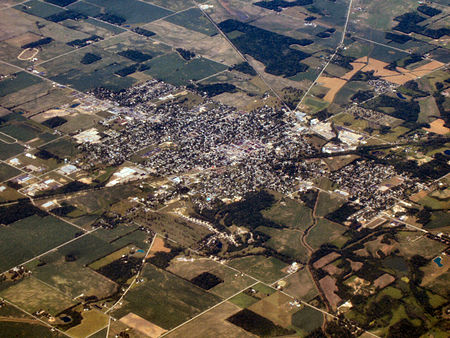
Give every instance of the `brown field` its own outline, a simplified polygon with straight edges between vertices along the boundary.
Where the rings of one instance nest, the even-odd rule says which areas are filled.
[[[121,318],[120,321],[132,328],[151,338],[158,337],[168,331],[152,323],[137,315],[133,313],[129,313],[129,314]]]
[[[324,100],[328,102],[333,102],[335,96],[339,91],[347,82],[348,81],[338,78],[333,78],[322,76],[318,78],[317,83],[319,85],[320,85],[330,89],[329,90],[323,99]]]
[[[39,123],[40,123],[50,118],[52,118],[58,116],[63,117],[61,116],[66,116],[71,114],[70,112],[64,109],[51,109],[33,116],[31,119]]]
[[[375,280],[374,283],[375,287],[380,288],[380,289],[385,287],[395,281],[395,278],[392,276],[386,273],[387,274],[384,274]]]
[[[153,243],[150,251],[148,256],[145,258],[150,258],[154,256],[155,252],[161,252],[159,251],[166,252],[170,252],[170,248],[167,248],[165,245],[164,241],[161,237],[157,236],[156,236]]]
[[[420,76],[421,77],[444,65],[437,61],[432,61],[425,65],[419,67],[413,70],[409,70],[404,68],[398,67],[395,69],[398,71],[392,71],[384,68],[388,65],[388,63],[374,59],[370,58],[367,65],[361,69],[365,71],[374,71],[374,76],[378,76],[387,81],[397,84],[401,85]]]
[[[242,61],[238,54],[236,52],[220,34],[210,37],[204,34],[190,30],[175,24],[162,20],[150,23],[144,26],[145,29],[149,29],[157,34],[153,38],[170,46],[175,46],[190,50],[217,62],[223,63],[230,66]]]
[[[330,276],[326,276],[319,281],[319,283],[325,295],[331,306],[334,310],[336,309],[338,304],[341,300],[341,298],[334,292],[339,290],[337,288],[335,279]]]
[[[343,76],[341,78],[345,80],[349,80],[359,71],[367,65],[367,57],[362,57],[354,61],[353,63],[349,63],[353,66],[353,70],[352,70],[348,72]]]
[[[338,253],[334,252],[331,253],[323,257],[316,261],[313,265],[315,269],[317,269],[321,268],[334,260],[340,256]]]
[[[31,32],[26,32],[26,33],[16,36],[7,40],[5,40],[5,42],[12,46],[20,48],[23,45],[39,40],[41,37],[38,35]]]
[[[443,119],[437,119],[430,123],[430,128],[423,128],[424,130],[438,134],[443,135],[445,135],[450,132],[450,129],[444,126],[445,122]]]
[[[411,195],[409,199],[414,202],[418,202],[419,201],[425,197],[426,197],[429,192],[427,191],[423,190]]]
[[[322,268],[325,271],[329,274],[334,276],[335,275],[340,274],[343,270],[339,268],[332,264],[328,264],[328,265]]]
[[[214,308],[188,323],[168,334],[167,337],[178,337],[182,338],[195,336],[200,338],[219,337],[234,337],[238,338],[251,337],[257,337],[252,334],[225,320],[242,309],[237,306],[228,302],[226,302]]]
[[[308,272],[307,269],[303,269],[294,274],[287,277],[284,281],[286,282],[286,285],[283,290],[298,299],[308,302],[318,295],[318,292],[313,281]]]
[[[298,310],[298,308],[289,304],[292,300],[290,297],[280,292],[276,292],[271,295],[265,298],[250,306],[248,309],[260,315],[269,319],[280,326],[287,327],[291,325],[292,314]]]

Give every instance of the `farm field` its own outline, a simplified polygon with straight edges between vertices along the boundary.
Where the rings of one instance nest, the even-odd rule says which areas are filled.
[[[189,261],[188,257],[186,261],[174,259],[171,263],[167,270],[183,278],[190,280],[207,271],[224,281],[209,289],[209,291],[223,298],[227,298],[246,287],[255,282],[255,280],[228,267],[208,259],[194,259],[194,261]]]
[[[34,215],[18,221],[0,229],[1,256],[0,261],[0,269],[3,271],[13,267],[33,257],[49,250],[66,241],[73,239],[75,234],[80,230],[52,216],[41,217]]]
[[[449,313],[450,183],[450,71],[448,1],[377,0],[5,0],[0,1],[0,337],[144,338],[149,337],[422,337],[447,337]]]
[[[148,264],[144,269],[143,274],[144,282],[129,291],[124,300],[123,305],[114,311],[114,315],[120,318],[131,312],[165,329],[169,329],[174,327],[220,301],[220,298],[197,287],[187,281],[180,278],[168,272],[159,269]],[[148,302],[149,298],[153,300],[151,303]]]
[[[21,307],[30,313],[43,309],[49,312],[50,314],[55,315],[74,304],[71,298],[68,297],[61,293],[55,292],[55,290],[33,277],[29,277],[19,283],[8,288],[0,292],[0,295],[15,304]]]

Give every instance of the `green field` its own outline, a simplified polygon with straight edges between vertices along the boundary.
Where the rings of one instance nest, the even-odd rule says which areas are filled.
[[[180,57],[176,52],[150,60],[147,64],[152,68],[144,72],[158,79],[177,85],[184,85],[188,84],[190,80],[196,81],[224,70],[228,68],[227,67],[219,63],[203,58],[195,58],[189,61],[186,61]]]
[[[137,0],[117,0],[113,1],[103,0],[87,0],[85,1],[104,8],[103,11],[123,18],[126,20],[125,24],[134,24],[147,23],[168,15],[172,13],[171,11]]]
[[[19,175],[21,172],[21,171],[11,166],[4,163],[0,163],[0,182],[6,181],[12,177]]]
[[[285,275],[281,270],[286,267],[286,264],[277,259],[272,257],[256,256],[246,256],[248,257],[237,258],[230,261],[229,265],[254,277],[266,283],[272,283],[281,278]]]
[[[48,144],[47,144],[41,148],[63,159],[64,158],[73,156],[77,154],[78,150],[77,151],[76,146],[71,140],[64,138],[62,138]]]
[[[192,8],[187,10],[168,17],[165,20],[174,24],[205,34],[211,36],[217,34],[217,31],[213,24],[203,14],[198,8]]]
[[[25,12],[25,13],[37,16],[43,18],[59,13],[63,11],[61,8],[54,6],[48,3],[43,2],[36,0],[31,0],[21,4],[14,7]]]
[[[51,328],[38,324],[32,324],[20,322],[21,323],[15,322],[8,322],[0,321],[0,332],[6,337],[34,337],[32,336],[43,338],[58,337],[62,337],[62,336],[49,330]]]
[[[52,216],[41,217],[34,215],[15,222],[5,227],[0,227],[0,270],[3,271],[13,267],[60,244],[73,238],[75,234],[80,230]]]
[[[287,227],[295,229],[303,230],[312,224],[312,211],[307,207],[299,202],[292,199],[287,198],[279,201],[275,204],[269,209],[262,212],[263,216],[273,221],[274,222]]]
[[[240,293],[229,300],[232,303],[242,308],[246,308],[258,302],[260,300],[258,299],[253,297],[242,292],[243,293]]]
[[[336,210],[344,204],[345,202],[344,200],[335,194],[330,194],[322,192],[319,192],[317,204],[315,212],[317,216],[322,217]]]
[[[338,247],[342,247],[350,238],[342,235],[347,230],[344,226],[330,221],[326,219],[318,219],[316,226],[311,229],[306,239],[309,245],[310,245],[315,249],[319,249],[321,245],[327,243],[335,245]]]
[[[260,231],[272,237],[264,244],[278,252],[293,258],[294,260],[302,262],[306,262],[308,258],[307,251],[301,243],[301,232],[288,229],[279,229],[261,226],[255,230]]]
[[[156,268],[151,265],[146,265],[142,275],[145,281],[129,291],[124,299],[123,305],[112,314],[118,319],[130,312],[134,313],[163,328],[168,329],[172,328],[219,302],[220,298],[201,289],[195,286],[189,282],[170,273]]]
[[[41,130],[37,130],[37,129],[32,127],[27,124],[23,123],[19,124],[11,124],[4,126],[0,128],[0,132],[4,133],[16,139],[21,141],[26,142],[37,137],[41,132]]]
[[[13,76],[1,81],[0,82],[0,96],[2,97],[33,85],[43,81],[39,78],[28,73],[24,72],[18,72]]]
[[[117,247],[94,235],[95,234],[90,234],[83,237],[58,249],[61,255],[72,255],[77,257],[77,262],[82,265],[87,265],[96,260],[109,254],[117,249]]]
[[[321,327],[324,319],[322,313],[306,305],[305,307],[292,315],[292,325],[308,333],[316,329]]]

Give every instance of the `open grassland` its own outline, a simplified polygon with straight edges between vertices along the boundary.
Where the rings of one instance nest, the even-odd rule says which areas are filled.
[[[287,293],[298,299],[308,302],[317,296],[318,292],[312,279],[309,273],[306,269],[302,269],[296,273],[287,277],[287,278],[283,280],[287,283],[284,289]]]
[[[109,296],[115,292],[117,287],[115,283],[105,277],[86,267],[79,265],[76,261],[72,262],[67,262],[62,256],[58,259],[41,266],[37,266],[32,269],[34,276],[45,283],[54,287],[64,293],[74,297],[84,294],[86,296],[96,296],[101,299]],[[40,259],[45,262],[47,257],[44,257]]]
[[[300,230],[304,230],[305,229],[312,224],[312,211],[302,203],[293,199],[285,198],[285,199],[278,201],[269,209],[262,212],[263,216],[273,221],[274,222],[287,227]]]
[[[306,249],[301,244],[301,232],[296,230],[284,229],[279,229],[268,227],[260,226],[256,230],[266,234],[266,235],[271,236],[269,240],[265,242],[265,245],[283,254],[293,258],[295,260],[303,262],[307,261],[308,257]]]
[[[189,282],[170,273],[156,268],[151,265],[146,265],[142,275],[145,281],[130,290],[124,298],[123,305],[114,312],[114,316],[120,318],[131,312],[165,329],[169,329],[178,325],[204,310],[220,301],[220,298],[197,287]]]
[[[344,226],[330,221],[326,219],[318,219],[316,226],[311,229],[308,235],[307,240],[308,244],[312,246],[315,249],[319,249],[322,244],[328,243],[338,246],[336,247],[341,247],[351,238],[342,235],[347,230]]]
[[[38,310],[43,309],[53,315],[57,314],[63,310],[73,305],[73,301],[71,299],[35,278],[29,277],[14,285],[0,292],[0,296],[5,298],[29,312],[32,313]]]
[[[277,259],[273,257],[255,256],[248,256],[246,257],[238,258],[231,260],[228,264],[233,267],[250,275],[251,276],[261,280],[262,281],[267,283],[271,283],[281,278],[285,275],[281,270],[286,267],[286,264]]]
[[[346,202],[341,197],[335,194],[331,194],[320,191],[318,197],[318,199],[315,213],[316,213],[317,216],[322,217],[336,210],[344,204]]]
[[[431,258],[445,250],[446,247],[445,244],[435,241],[426,237],[419,233],[404,231],[406,232],[400,232],[396,234],[396,238],[399,244],[398,248],[400,251],[402,256],[411,257],[418,254],[426,258]]]

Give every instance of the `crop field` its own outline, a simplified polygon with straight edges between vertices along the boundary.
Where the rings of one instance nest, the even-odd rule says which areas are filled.
[[[62,255],[66,256],[69,255],[73,256],[77,258],[77,263],[81,265],[87,265],[94,261],[107,255],[116,250],[118,248],[112,245],[92,234],[89,234],[81,238],[58,249],[58,252]]]
[[[53,142],[50,142],[39,149],[43,150],[42,149],[47,151],[56,156],[62,159],[64,158],[73,156],[78,153],[78,151],[73,141],[67,137],[63,137]]]
[[[241,308],[247,308],[252,305],[259,301],[260,300],[256,298],[249,295],[244,292],[242,292],[237,295],[231,298],[229,301],[234,304],[240,307]]]
[[[312,211],[307,207],[303,204],[299,202],[292,199],[285,199],[276,203],[269,209],[262,212],[265,217],[277,223],[290,228],[295,229],[301,230],[305,229],[312,224]]]
[[[18,72],[13,76],[6,79],[0,81],[0,96],[5,96],[38,83],[42,82],[43,80],[35,76],[29,74],[25,72]]]
[[[301,232],[293,230],[287,229],[278,229],[267,227],[260,226],[256,230],[266,234],[272,237],[264,244],[267,246],[283,254],[293,258],[294,260],[302,262],[306,262],[308,258],[307,252],[301,243]]]
[[[284,288],[285,291],[294,297],[304,301],[309,302],[319,294],[312,279],[307,269],[302,269],[296,273],[287,277],[284,281],[286,282],[286,286]]]
[[[39,130],[33,126],[32,126],[27,123],[11,123],[11,124],[1,127],[0,128],[0,132],[8,135],[16,139],[21,141],[26,142],[37,137],[41,132],[41,130]]]
[[[300,310],[292,315],[292,325],[298,328],[302,331],[307,334],[316,329],[321,327],[324,319],[322,313],[308,306],[306,306]]]
[[[187,10],[168,17],[165,20],[172,23],[210,36],[214,35],[218,33],[215,27],[203,13],[197,8],[192,8]]]
[[[317,250],[322,244],[329,243],[335,245],[338,247],[342,247],[350,238],[342,235],[347,230],[344,226],[330,221],[326,219],[318,219],[316,226],[310,230],[307,240],[308,244]],[[326,236],[323,235],[326,234]]]
[[[213,36],[208,36],[202,33],[192,30],[186,28],[164,20],[162,20],[145,25],[144,28],[155,33],[157,35],[151,37],[156,41],[175,48],[181,48],[193,52],[197,55],[219,62],[224,63],[230,66],[242,61],[241,59],[235,51],[221,35],[217,34]]]
[[[177,85],[187,84],[191,80],[197,81],[206,77],[227,69],[227,67],[219,63],[203,58],[196,58],[187,62],[175,53],[171,54],[165,55],[148,62],[151,68],[143,73],[147,73],[155,78]]]
[[[26,102],[14,108],[17,110],[22,111],[26,114],[34,114],[42,112],[55,107],[56,106],[68,103],[72,103],[73,99],[70,95],[71,90],[66,88],[64,89],[57,88],[48,91],[45,95],[42,95],[36,98],[31,98]]]
[[[74,262],[67,262],[63,256],[57,257],[55,261],[51,261],[46,264],[41,266],[37,266],[32,269],[33,276],[47,284],[52,286],[59,290],[63,293],[72,297],[76,297],[83,293],[86,297],[94,295],[101,299],[109,296],[114,293],[117,287],[114,282],[88,268],[81,266],[77,261],[76,255]],[[47,256],[43,256],[40,260],[46,262]]]
[[[7,180],[11,178],[20,174],[22,172],[21,171],[11,166],[4,163],[0,162],[0,182],[6,181]]]
[[[57,82],[71,86],[76,89],[81,91],[91,89],[102,86],[108,88],[117,89],[126,88],[136,81],[130,77],[117,77],[114,73],[132,64],[132,61],[118,55],[113,54],[95,46],[89,46],[73,53],[54,59],[42,64],[45,69],[48,77]],[[83,59],[87,53],[94,54],[102,59],[96,61],[87,63]]]
[[[1,245],[0,264],[0,269],[3,271],[15,266],[64,242],[72,239],[79,230],[76,228],[52,216],[41,217],[34,215],[18,221],[0,229],[0,241]]]
[[[151,57],[156,57],[167,53],[172,51],[172,48],[165,44],[158,41],[153,41],[146,37],[129,32],[127,32],[115,37],[97,43],[97,46],[102,48],[108,52],[117,54],[117,53],[129,50],[136,50]]]
[[[113,2],[106,0],[85,0],[85,2],[95,5],[103,9],[103,12],[117,16],[121,18],[125,19],[125,24],[133,25],[147,23],[154,20],[159,19],[172,13],[171,11],[153,5],[149,3],[142,2],[137,0],[117,0]]]
[[[250,306],[248,309],[264,317],[269,319],[273,322],[283,327],[287,327],[291,326],[291,317],[293,313],[297,311],[298,308],[289,304],[292,300],[292,298],[278,291]]]
[[[218,277],[224,281],[208,290],[211,292],[223,298],[227,298],[246,287],[255,282],[255,280],[236,271],[224,265],[218,263],[209,259],[196,259],[193,261],[182,261],[175,258],[171,262],[167,270],[185,279],[190,280],[204,272],[208,272]]]
[[[286,264],[277,259],[272,257],[256,256],[246,256],[248,257],[237,258],[230,261],[229,265],[254,277],[259,279],[264,282],[268,283],[272,283],[281,278],[285,275],[281,270],[286,267]]]
[[[54,316],[63,310],[73,305],[72,300],[61,293],[57,292],[52,288],[43,283],[37,279],[32,277],[28,277],[20,282],[0,292],[0,296],[5,298],[29,312],[32,313],[41,309],[44,309]]]
[[[0,104],[4,107],[8,108],[12,108],[47,94],[52,87],[50,83],[46,81],[40,82],[19,90],[13,93],[0,97]]]
[[[174,327],[220,301],[220,298],[201,289],[195,286],[189,282],[170,273],[156,268],[150,265],[146,265],[142,275],[145,281],[129,291],[125,297],[122,306],[114,311],[113,315],[118,318],[122,317],[130,312],[132,312],[149,321],[165,329],[169,329]]]
[[[176,337],[183,338],[188,336],[195,332],[195,335],[199,337],[237,337],[242,338],[255,336],[225,320],[240,310],[238,307],[230,303],[226,302],[209,311],[183,326],[167,335],[167,337],[176,338]]]
[[[134,247],[130,246],[126,246],[126,247],[120,249],[108,255],[97,260],[90,264],[89,265],[90,268],[96,270],[111,263],[116,260],[122,257],[122,255],[128,255],[132,249]]]

